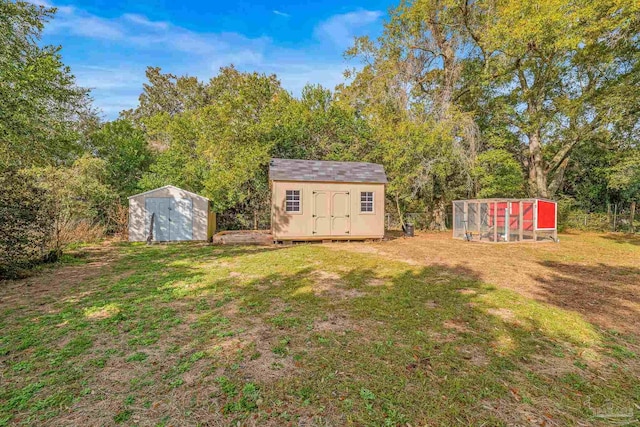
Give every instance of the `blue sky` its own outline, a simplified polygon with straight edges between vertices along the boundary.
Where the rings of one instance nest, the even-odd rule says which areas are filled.
[[[331,88],[343,81],[342,71],[358,63],[348,63],[343,56],[344,50],[350,46],[355,36],[365,35],[378,36],[382,29],[382,24],[392,0],[314,0],[300,3],[290,0],[251,2],[247,1],[219,1],[141,0],[137,2],[100,0],[91,2],[60,0],[32,0],[36,3],[58,7],[57,15],[45,28],[43,43],[61,45],[64,60],[76,76],[79,85],[91,88],[95,105],[101,109],[106,120],[116,118],[120,110],[135,107],[145,79],[144,74],[146,66],[161,66],[163,71],[181,75],[188,74],[206,80],[215,75],[220,67],[233,63],[238,69],[277,74],[286,89],[297,95],[306,83],[318,83]]]

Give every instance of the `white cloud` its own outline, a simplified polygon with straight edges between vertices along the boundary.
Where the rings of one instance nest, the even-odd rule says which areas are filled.
[[[265,57],[263,53],[258,51],[247,49],[242,49],[237,51],[228,53],[224,55],[215,58],[211,63],[211,71],[216,74],[221,67],[228,66],[232,64],[237,67],[241,68],[251,66],[263,66],[265,61]]]
[[[343,73],[346,67],[343,63],[332,64],[328,63],[326,64],[321,64],[311,67],[295,67],[282,70],[276,73],[284,88],[285,87],[295,95],[299,95],[306,84],[320,84],[326,88],[332,89],[337,85],[344,82],[344,78]]]
[[[134,70],[129,68],[119,67],[85,66],[78,66],[73,69],[74,74],[79,85],[94,90],[115,90],[135,88],[140,89],[145,79],[145,70]]]
[[[259,47],[265,43],[265,38],[250,39],[235,33],[197,33],[166,21],[153,21],[143,15],[127,13],[115,18],[104,18],[74,7],[58,7],[58,11],[54,19],[45,27],[45,32],[49,34],[65,34],[96,39],[104,39],[118,42],[124,46],[133,46],[166,50],[174,50],[186,53],[201,55],[217,53],[221,51],[230,50],[232,45],[239,43],[247,49],[253,44]]]
[[[54,7],[53,5],[45,0],[26,0],[27,3],[30,3],[34,5],[41,6],[49,8]]]
[[[289,18],[291,15],[287,13],[277,10],[273,10],[272,12],[276,15],[281,16],[287,18]]]
[[[117,40],[122,39],[125,35],[125,31],[119,23],[113,20],[102,18],[71,6],[57,7],[57,12],[54,18],[46,27],[45,31],[49,33],[65,33],[80,36],[100,39]]]
[[[350,46],[353,42],[354,38],[358,35],[357,31],[376,22],[383,16],[383,12],[379,11],[362,10],[359,10],[347,13],[334,15],[317,25],[314,31],[315,36],[319,39],[324,40],[328,40],[337,46],[343,48]]]
[[[134,108],[138,103],[138,94],[125,94],[121,95],[115,94],[108,94],[100,98],[100,107],[106,119],[111,120],[117,118],[120,112]]]
[[[119,65],[111,66],[80,65],[72,67],[78,85],[90,89],[95,105],[100,108],[107,119],[115,119],[121,111],[132,108],[137,105],[142,86],[146,79],[144,66]]]
[[[145,73],[146,66],[161,66],[163,71],[179,75],[191,75],[206,81],[218,72],[219,68],[233,64],[241,71],[256,71],[268,74],[277,74],[284,88],[298,96],[307,83],[318,84],[331,88],[344,81],[343,70],[349,66],[341,57],[343,47],[350,44],[354,35],[363,32],[365,26],[377,22],[382,12],[361,10],[334,16],[319,24],[314,31],[317,41],[315,45],[297,49],[281,47],[269,37],[248,37],[242,34],[230,32],[197,32],[167,21],[155,21],[144,15],[128,13],[115,17],[103,17],[72,6],[58,7],[58,12],[54,18],[45,28],[45,34],[57,37],[77,37],[109,42],[104,52],[97,50],[91,57],[91,63],[70,63],[79,85],[91,89],[97,107],[101,108],[108,119],[114,119],[121,110],[133,108],[137,105],[139,95],[146,80]],[[289,17],[286,13],[274,10],[275,15]],[[41,3],[49,0],[32,0]]]
[[[157,29],[166,29],[170,26],[167,22],[159,21],[151,21],[145,16],[137,14],[125,14],[121,16],[127,20],[133,23]]]

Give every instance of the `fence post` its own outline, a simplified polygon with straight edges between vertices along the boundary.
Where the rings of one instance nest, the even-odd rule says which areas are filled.
[[[498,231],[497,233],[498,227],[497,221],[498,215],[497,217],[498,208],[498,204],[495,202],[493,202],[494,210],[494,218],[493,222],[494,230],[494,240],[492,241],[497,242],[498,240]]]
[[[619,204],[615,203],[614,206],[613,226],[613,232],[616,232],[617,226],[617,205]]]
[[[150,223],[149,232],[146,241],[147,244],[151,244],[151,243],[153,239],[154,221],[155,217],[155,212],[153,212],[151,216]]]
[[[519,209],[518,221],[519,227],[519,241],[523,241],[523,228],[524,230],[523,223],[523,218],[524,220],[523,211],[523,202],[521,201],[520,200],[518,209]]]

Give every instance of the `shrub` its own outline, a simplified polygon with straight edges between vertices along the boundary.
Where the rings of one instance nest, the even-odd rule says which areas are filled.
[[[0,174],[0,240],[0,278],[15,278],[21,276],[25,270],[38,263],[57,260],[60,254],[56,250],[52,251],[50,247],[54,221],[51,210],[52,206],[48,192],[37,185],[36,180],[30,175],[15,169],[5,169]]]

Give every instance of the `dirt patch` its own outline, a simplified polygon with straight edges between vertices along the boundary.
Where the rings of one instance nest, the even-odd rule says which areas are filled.
[[[188,371],[183,374],[182,378],[187,386],[192,386],[203,380],[207,375],[210,371],[211,361],[206,359],[202,359],[195,362]]]
[[[221,307],[221,315],[222,313],[226,318],[238,316],[240,313],[238,305],[236,301],[230,301],[232,302],[228,302]]]
[[[469,361],[472,365],[477,366],[486,366],[490,364],[490,360],[486,353],[480,348],[476,346],[464,346],[458,349],[459,352],[463,358]]]
[[[488,313],[501,319],[505,322],[512,323],[516,323],[516,318],[515,313],[511,310],[504,308],[491,308],[487,310]]]
[[[443,333],[433,331],[429,333],[429,339],[435,342],[442,343],[450,343],[456,341],[457,338],[456,338],[455,334]]]
[[[317,270],[312,274],[313,284],[313,293],[318,296],[328,296],[333,298],[348,299],[360,297],[364,295],[364,292],[358,290],[353,288],[346,288],[343,282],[338,274],[321,270]]]
[[[320,282],[329,284],[340,283],[340,275],[336,273],[322,270],[317,270],[313,272],[313,277],[316,282]]]
[[[451,329],[459,333],[467,333],[471,332],[471,331],[466,323],[467,322],[461,321],[463,320],[451,319],[453,320],[448,320],[443,323],[443,326],[448,329]]]
[[[235,231],[225,231],[218,233],[213,237],[212,242],[213,244],[232,245],[261,245],[266,246],[273,245],[273,236],[266,230],[239,230]]]
[[[269,299],[269,306],[268,310],[266,314],[268,317],[272,317],[276,316],[281,313],[287,308],[287,304],[281,299],[276,297]]]
[[[557,357],[549,355],[543,357],[538,355],[532,355],[529,364],[532,370],[543,375],[552,377],[555,379],[562,377],[564,375],[572,373],[583,373],[574,363],[570,357]]]
[[[276,346],[281,338],[268,327],[264,325],[257,325],[243,333],[241,337],[246,346],[253,344],[253,351],[248,360],[241,363],[240,368],[245,377],[251,380],[266,383],[271,383],[277,380],[290,375],[295,371],[294,361],[290,355],[278,355],[273,352],[273,347]]]
[[[428,300],[430,301],[425,302],[425,306],[430,309],[434,309],[438,307],[439,306],[437,302],[433,300]]]
[[[551,411],[541,410],[538,402],[534,408],[530,404],[521,403],[522,399],[517,389],[513,387],[509,387],[511,399],[502,399],[491,401],[484,401],[481,406],[499,419],[503,420],[506,425],[521,426],[547,426],[547,427],[564,425],[560,420],[556,420],[548,415]],[[554,406],[545,406],[551,409]]]
[[[427,357],[420,358],[416,357],[415,358],[415,362],[409,363],[406,367],[407,370],[410,371],[422,370],[427,372],[432,371],[433,367],[432,368],[431,360]]]
[[[313,330],[319,332],[344,332],[348,330],[353,330],[358,328],[358,325],[351,319],[347,315],[342,313],[331,312],[323,319],[314,321],[313,326]]]
[[[107,395],[113,393],[126,393],[130,388],[130,381],[139,375],[145,373],[146,369],[140,365],[136,365],[120,361],[108,363],[105,367],[96,373],[94,382],[91,387],[93,391]]]
[[[365,295],[365,293],[356,289],[350,288],[348,289],[340,289],[334,290],[331,294],[341,299],[352,299],[361,297]]]
[[[386,286],[388,283],[388,281],[383,279],[378,278],[374,278],[367,281],[367,285],[370,286],[375,287]]]
[[[47,313],[55,313],[57,309],[53,305],[59,301],[78,301],[82,298],[91,295],[95,290],[95,285],[87,285],[91,280],[99,276],[120,257],[116,247],[108,242],[101,246],[77,250],[78,257],[88,260],[83,264],[49,268],[38,274],[28,278],[20,280],[2,282],[3,293],[0,297],[0,309],[12,307],[28,306],[35,311]],[[81,285],[83,290],[78,291]]]

